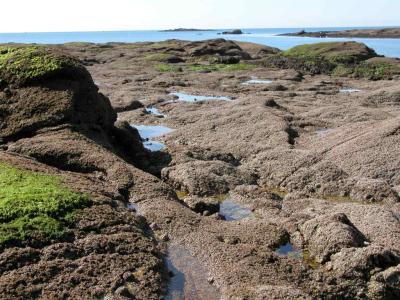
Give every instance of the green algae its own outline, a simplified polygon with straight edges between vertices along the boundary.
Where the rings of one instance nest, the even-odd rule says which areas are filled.
[[[63,236],[66,230],[65,218],[71,218],[72,214],[75,210],[89,206],[90,202],[89,198],[85,195],[74,192],[63,186],[59,178],[54,176],[47,175],[40,173],[23,170],[10,165],[0,162],[0,247],[10,244],[29,244],[37,240],[44,242]]]
[[[47,50],[43,47],[35,46],[30,46],[28,47],[10,48],[0,47],[0,79],[1,79],[9,83],[14,83],[22,85],[59,72],[68,67],[76,66],[77,62],[71,58],[53,53]]]
[[[177,195],[178,199],[182,200],[189,196],[189,193],[185,191],[175,191],[176,195]]]
[[[279,187],[270,187],[272,188],[267,188],[267,190],[268,190],[272,193],[277,195],[281,198],[284,198],[288,193],[288,191],[283,188]]]
[[[283,56],[294,57],[301,57],[307,60],[314,61],[324,59],[331,64],[336,66],[339,64],[351,64],[359,62],[377,56],[375,52],[364,45],[353,42],[347,43],[335,42],[330,43],[321,43],[301,45],[292,48],[283,52]]]
[[[282,67],[293,68],[317,74],[328,74],[334,76],[345,77],[350,76],[377,80],[390,78],[394,75],[400,74],[400,67],[395,62],[383,61],[379,61],[386,58],[379,57],[373,50],[362,44],[354,42],[334,42],[332,43],[321,43],[297,46],[278,54],[270,56],[265,62],[266,66],[270,65],[278,67]]]
[[[182,69],[180,67],[173,65],[165,63],[160,63],[155,65],[154,66],[155,70],[159,72],[178,72]]]

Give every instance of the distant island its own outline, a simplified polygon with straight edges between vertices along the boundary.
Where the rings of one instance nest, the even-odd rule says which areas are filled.
[[[173,29],[161,30],[161,32],[189,32],[206,31],[216,31],[212,29],[202,29],[186,28],[175,28],[177,29]]]
[[[385,28],[383,29],[360,29],[337,31],[327,31],[307,32],[303,30],[299,32],[292,33],[280,34],[280,36],[293,36],[308,37],[327,38],[331,37],[332,38],[342,37],[355,38],[400,38],[400,28]]]
[[[238,29],[237,29],[230,31],[225,31],[221,33],[224,35],[229,35],[233,34],[235,35],[239,35],[243,34],[242,30]]]

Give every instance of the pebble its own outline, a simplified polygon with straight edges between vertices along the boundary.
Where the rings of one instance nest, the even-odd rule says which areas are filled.
[[[166,233],[162,235],[161,234],[160,239],[165,242],[166,242],[170,240],[169,234],[167,233]]]
[[[10,87],[9,89],[8,87],[3,90],[3,91],[6,96],[11,96],[12,93],[11,92]]]
[[[150,224],[150,228],[154,231],[155,231],[160,229],[160,226],[156,223],[154,222]]]
[[[131,295],[127,287],[123,286],[122,286],[118,288],[115,292],[116,295],[126,297],[132,296]]]
[[[124,282],[125,281],[133,281],[134,279],[134,277],[131,272],[125,272],[123,275]]]

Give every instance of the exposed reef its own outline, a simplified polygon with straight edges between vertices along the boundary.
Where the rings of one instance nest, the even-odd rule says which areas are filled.
[[[42,47],[32,46],[2,45],[0,56],[0,299],[168,299],[175,296],[191,299],[339,299],[399,299],[400,261],[400,114],[399,61],[379,56],[365,45],[351,42],[304,45],[285,51],[260,45],[218,39],[194,42],[174,40],[132,44],[113,43],[105,44],[75,43]],[[164,146],[150,151],[143,146],[153,142]],[[163,131],[145,135],[143,128]]]

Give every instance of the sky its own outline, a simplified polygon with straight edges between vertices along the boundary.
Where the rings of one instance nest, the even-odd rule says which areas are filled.
[[[0,32],[43,32],[66,31],[89,31],[167,29],[183,27],[188,28],[218,29],[225,28],[288,28],[366,26],[400,26],[400,0],[64,0],[13,0],[1,2]]]

